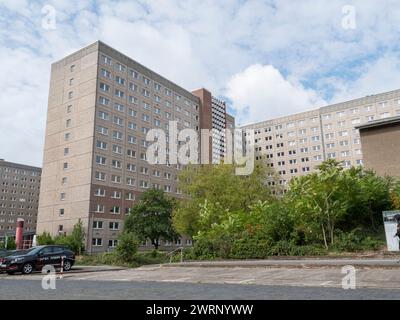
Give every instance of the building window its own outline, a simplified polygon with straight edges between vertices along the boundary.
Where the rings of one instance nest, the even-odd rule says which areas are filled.
[[[118,206],[113,206],[111,210],[109,211],[113,214],[119,214],[120,212],[120,207]]]
[[[98,114],[98,118],[104,120],[109,120],[109,114],[105,112],[101,111],[99,111]]]
[[[97,140],[96,143],[97,148],[104,150],[107,150],[107,143],[99,140]]]
[[[95,174],[95,179],[101,181],[105,181],[106,179],[106,175],[105,173],[96,171]]]
[[[120,112],[124,112],[125,107],[123,107],[125,106],[119,103],[115,103],[114,105],[114,109]]]
[[[100,83],[100,89],[105,92],[109,92],[110,88],[110,87],[109,85],[104,83]]]
[[[118,243],[118,240],[116,239],[110,239],[108,242],[108,247],[113,248],[117,247]]]
[[[121,65],[123,64],[117,63],[117,70],[121,72],[125,72],[126,69],[125,66]]]
[[[102,165],[106,165],[106,158],[102,156],[96,155],[96,164]]]
[[[69,153],[69,148],[64,148],[64,156],[68,155]]]
[[[124,92],[120,90],[116,89],[115,90],[115,96],[119,97],[120,98],[124,98]]]
[[[123,136],[122,132],[114,130],[113,133],[113,138],[118,140],[122,140]]]
[[[112,162],[112,167],[117,169],[121,169],[122,164],[121,161],[113,159]]]
[[[92,241],[92,245],[95,246],[102,246],[102,239],[100,238],[93,238]]]
[[[102,62],[105,64],[111,65],[112,61],[111,58],[110,58],[107,56],[103,54],[101,60],[102,58]]]
[[[98,213],[104,213],[104,205],[100,204],[97,204],[95,212]]]
[[[105,189],[96,189],[96,190],[94,195],[98,197],[105,197]]]
[[[117,183],[117,184],[121,183],[121,176],[116,175],[112,175],[111,180],[113,183]]]
[[[101,71],[101,75],[106,78],[110,78],[109,79],[111,78],[111,74],[110,71],[107,70],[102,68]]]
[[[64,162],[63,164],[63,168],[64,170],[68,169],[68,162]]]
[[[93,221],[93,229],[102,229],[103,227],[103,221]]]
[[[116,116],[114,116],[113,121],[116,125],[121,126],[123,126],[123,119]]]
[[[122,154],[123,150],[121,146],[115,145],[113,145],[113,153],[120,154]]]
[[[103,135],[108,135],[108,128],[100,126],[97,126],[96,129],[97,132]]]
[[[111,198],[116,199],[120,199],[121,197],[121,192],[119,191],[113,191],[113,193],[111,197]]]
[[[131,178],[132,177],[127,177],[126,180],[126,184],[129,186],[135,186],[135,179]]]
[[[116,76],[116,82],[120,85],[124,86],[125,84],[125,79],[118,76]]]
[[[117,222],[109,222],[109,229],[112,230],[118,230],[119,228],[119,223]]]
[[[62,201],[66,199],[66,193],[60,193],[60,200],[62,200]]]
[[[107,106],[109,105],[110,101],[110,100],[104,97],[100,97],[100,104]]]
[[[64,210],[62,207],[60,210],[59,208],[59,216],[63,216],[65,211]]]

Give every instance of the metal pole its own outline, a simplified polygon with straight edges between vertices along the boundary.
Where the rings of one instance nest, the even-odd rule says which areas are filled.
[[[61,266],[60,275],[60,279],[64,278],[63,277],[63,273],[64,263],[64,257],[61,257]]]

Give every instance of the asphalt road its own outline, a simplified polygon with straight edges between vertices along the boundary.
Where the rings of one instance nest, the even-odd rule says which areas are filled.
[[[345,290],[340,288],[316,287],[276,286],[254,285],[212,284],[178,283],[144,282],[104,281],[95,281],[83,280],[77,281],[57,280],[55,290],[43,290],[39,280],[0,279],[0,299],[29,299],[40,300],[63,299],[67,300],[72,299],[86,300],[109,299],[127,300],[132,299],[158,300],[163,299],[181,299],[185,300],[196,299],[282,299],[311,299],[322,300],[327,299],[342,300],[355,299],[359,300],[380,299],[393,299],[400,300],[400,290],[384,289],[364,289]]]

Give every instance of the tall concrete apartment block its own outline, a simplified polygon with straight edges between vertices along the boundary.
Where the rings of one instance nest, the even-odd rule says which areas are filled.
[[[18,217],[24,219],[24,234],[27,239],[35,234],[38,208],[41,174],[41,168],[24,165],[5,161],[0,158],[0,181],[1,185],[0,204],[0,241],[7,236],[15,237],[15,235]]]
[[[228,114],[226,104],[225,102],[215,97],[206,89],[199,89],[192,92],[195,95],[200,99],[201,110],[200,119],[200,124],[202,129],[212,130],[212,134],[209,138],[209,163],[220,163],[223,159],[224,155],[227,150],[225,133],[225,129],[233,129],[235,125],[235,121],[234,117]]]
[[[97,42],[57,62],[52,64],[44,154],[42,179],[37,232],[49,232],[53,235],[69,233],[80,218],[83,222],[87,235],[86,249],[90,252],[102,252],[116,246],[118,234],[123,227],[123,221],[129,209],[141,193],[151,187],[159,188],[176,197],[182,196],[178,186],[177,176],[182,168],[180,164],[169,164],[167,151],[167,165],[150,165],[146,160],[146,150],[149,143],[145,139],[147,132],[153,128],[159,128],[169,132],[169,121],[177,121],[178,129],[191,128],[198,131],[211,126],[212,119],[201,119],[204,107],[198,97],[101,42]],[[174,244],[166,242],[162,245],[190,245],[190,239],[183,239]]]
[[[363,165],[363,157],[359,132],[355,127],[361,124],[378,119],[383,119],[400,114],[400,89],[389,92],[367,96],[362,98],[323,107],[313,110],[288,116],[260,122],[243,126],[242,129],[255,129],[255,140],[256,160],[266,157],[269,161],[269,165],[277,171],[281,178],[279,183],[285,186],[291,177],[305,174],[315,170],[316,166],[326,159],[333,158],[339,161],[343,161],[344,167]]]

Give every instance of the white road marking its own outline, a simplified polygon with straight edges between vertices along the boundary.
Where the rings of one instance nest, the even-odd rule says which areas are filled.
[[[239,281],[238,283],[242,284],[254,282],[256,279],[252,278],[253,279],[247,279]]]
[[[325,286],[330,284],[334,281],[326,281],[322,283],[321,282],[321,286]]]
[[[192,278],[179,278],[177,279],[168,279],[160,280],[163,282],[183,282]]]

